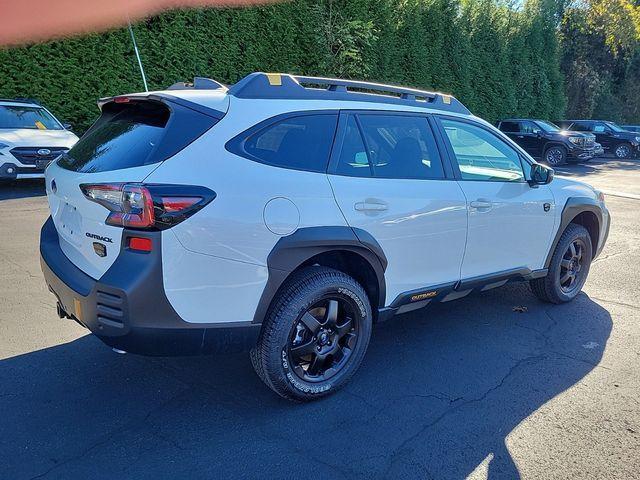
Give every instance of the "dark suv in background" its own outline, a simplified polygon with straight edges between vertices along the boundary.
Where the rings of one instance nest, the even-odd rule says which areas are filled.
[[[640,151],[640,134],[626,130],[613,122],[597,120],[564,120],[557,123],[565,128],[581,132],[590,132],[596,136],[596,141],[601,144],[604,149],[605,153],[610,153],[621,159],[635,157]]]
[[[562,165],[568,161],[575,162],[586,161],[592,158],[595,152],[595,136],[591,134],[572,131],[562,130],[556,125],[548,121],[532,119],[505,119],[497,123],[497,127],[506,134],[533,157],[541,159],[552,166]]]

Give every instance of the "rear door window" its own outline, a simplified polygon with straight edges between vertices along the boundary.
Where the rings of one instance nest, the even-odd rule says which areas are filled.
[[[415,115],[357,114],[357,123],[354,115],[349,119],[336,173],[353,176],[371,176],[379,178],[410,179],[443,179],[445,175],[434,137],[426,117]]]
[[[288,117],[249,134],[249,136],[238,149],[237,139],[232,140],[230,144],[231,151],[261,163],[285,168],[317,172],[325,172],[334,137],[337,121],[337,114],[311,114]]]

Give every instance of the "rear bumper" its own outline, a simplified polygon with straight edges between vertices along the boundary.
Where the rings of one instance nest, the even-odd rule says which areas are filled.
[[[136,237],[145,236],[153,240],[153,252],[143,253],[123,248],[115,262],[99,280],[91,278],[75,266],[64,254],[59,245],[58,234],[50,217],[42,228],[40,243],[41,266],[48,288],[56,297],[63,312],[91,331],[109,346],[129,352],[147,355],[191,355],[245,350],[255,345],[260,331],[260,325],[247,322],[238,323],[198,324],[186,322],[176,313],[166,297],[162,280],[161,237],[160,232],[135,232]],[[125,230],[124,243],[127,236]]]

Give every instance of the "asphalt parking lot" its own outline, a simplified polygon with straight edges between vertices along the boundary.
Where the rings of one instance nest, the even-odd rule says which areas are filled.
[[[325,400],[305,406],[281,400],[259,382],[245,354],[195,358],[150,358],[116,354],[73,322],[56,318],[54,297],[46,291],[39,267],[38,232],[48,213],[41,181],[0,187],[0,479],[223,478],[508,478],[640,478],[640,161],[601,161],[562,168],[559,173],[586,181],[605,191],[613,220],[607,247],[593,265],[584,293],[569,305],[551,306],[537,301],[525,284],[513,284],[478,295],[404,315],[376,328],[363,366],[345,390]]]

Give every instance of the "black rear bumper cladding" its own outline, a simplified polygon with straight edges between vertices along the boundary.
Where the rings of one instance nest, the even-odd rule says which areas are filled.
[[[57,232],[50,216],[42,228],[40,245],[41,265],[47,285],[67,314],[87,328],[109,346],[129,352],[147,355],[191,355],[245,350],[256,344],[261,325],[250,322],[223,324],[195,324],[184,321],[174,310],[166,297],[163,284],[161,254],[161,232],[124,231],[121,251],[115,262],[99,280],[93,279],[80,270],[65,256],[60,247]],[[128,236],[151,238],[154,250],[148,253],[136,252],[125,247]]]

